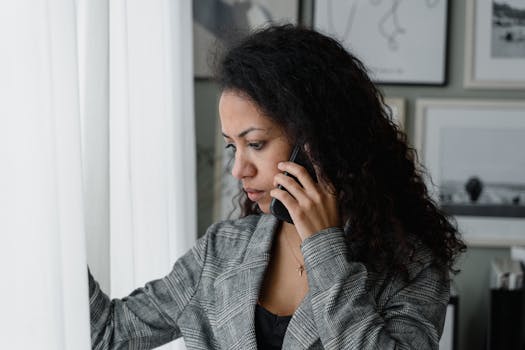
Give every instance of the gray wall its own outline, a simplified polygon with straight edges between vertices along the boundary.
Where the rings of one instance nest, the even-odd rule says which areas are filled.
[[[197,185],[198,209],[197,213],[198,225],[198,232],[199,236],[204,234],[206,229],[213,222],[213,200],[215,179],[214,179],[215,141],[219,121],[218,118],[218,89],[214,83],[206,80],[195,80],[195,104],[196,126],[197,158]]]
[[[417,98],[431,97],[442,98],[507,99],[525,99],[525,90],[504,91],[500,90],[464,90],[463,85],[464,56],[465,38],[465,0],[449,0],[449,15],[448,66],[448,84],[443,87],[413,86],[382,86],[381,88],[386,96],[405,98],[407,103],[406,128],[409,137],[413,140],[415,102]],[[462,271],[455,277],[455,285],[459,295],[459,350],[483,349],[489,303],[488,288],[489,265],[492,258],[499,256],[508,256],[508,249],[484,248],[469,247],[468,251],[460,260],[458,266]],[[195,97],[197,136],[197,142],[199,151],[198,170],[198,187],[199,207],[198,226],[201,235],[211,223],[213,215],[213,159],[216,130],[218,116],[217,111],[218,90],[215,84],[206,80],[195,80]],[[312,16],[311,1],[303,1],[301,16],[302,23],[310,25]]]

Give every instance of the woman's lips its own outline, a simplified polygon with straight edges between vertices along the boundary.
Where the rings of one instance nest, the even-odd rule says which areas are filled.
[[[264,195],[264,191],[257,190],[253,189],[247,189],[244,189],[248,197],[251,201],[256,202]]]

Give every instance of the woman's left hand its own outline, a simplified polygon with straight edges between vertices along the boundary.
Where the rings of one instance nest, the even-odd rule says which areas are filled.
[[[274,186],[282,185],[287,191],[276,188],[271,191],[270,195],[281,201],[288,210],[296,228],[298,233],[303,240],[326,228],[340,226],[340,221],[337,197],[331,185],[321,181],[317,183],[313,180],[304,167],[293,162],[280,162],[277,167],[282,171],[285,171],[297,178],[300,184],[292,178],[282,173],[275,175],[274,180]]]

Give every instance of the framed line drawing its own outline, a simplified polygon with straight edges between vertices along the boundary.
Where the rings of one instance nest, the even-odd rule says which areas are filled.
[[[443,210],[456,218],[460,232],[467,244],[475,246],[505,246],[525,244],[525,156],[525,102],[498,100],[489,101],[467,100],[423,99],[416,102],[416,146],[423,164],[432,178],[432,182],[428,181],[429,191]]]
[[[194,75],[198,78],[211,78],[210,64],[213,59],[213,52],[229,42],[247,34],[252,30],[270,23],[297,23],[299,12],[299,0],[294,0],[218,0],[193,0],[194,70]]]
[[[378,83],[394,84],[444,85],[446,80],[447,22],[448,0],[317,0],[314,5],[314,28],[338,40],[367,66],[374,81]]]
[[[466,0],[466,20],[465,41],[466,45],[464,87],[469,88],[486,88],[519,89],[525,88],[525,2],[521,0]]]

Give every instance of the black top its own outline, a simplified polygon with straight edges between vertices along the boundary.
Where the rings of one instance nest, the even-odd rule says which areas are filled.
[[[257,342],[257,349],[269,349],[267,350],[281,349],[285,333],[289,322],[292,316],[279,316],[272,313],[260,305],[256,303],[255,316],[255,330]]]

